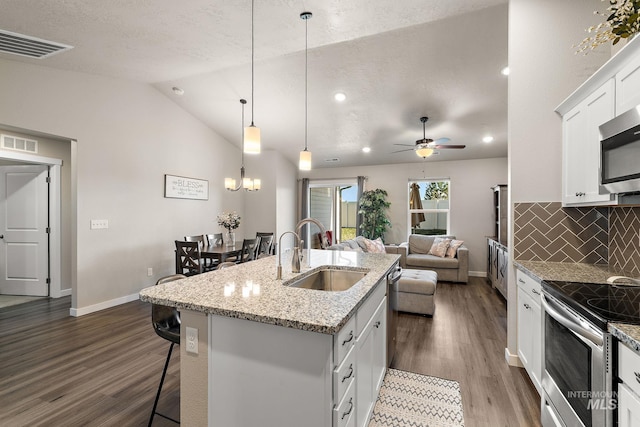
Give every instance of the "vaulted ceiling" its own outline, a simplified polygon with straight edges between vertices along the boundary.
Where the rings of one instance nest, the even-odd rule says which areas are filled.
[[[306,0],[255,0],[255,66],[254,121],[262,132],[263,149],[279,150],[294,163],[304,145],[305,23],[299,16],[304,10],[314,13],[308,23],[308,145],[313,154],[313,168],[415,162],[423,162],[413,151],[392,153],[422,138],[421,116],[428,116],[426,138],[449,137],[449,144],[466,144],[465,150],[443,150],[426,161],[503,157],[507,155],[507,78],[499,73],[507,64],[507,27],[508,9],[506,0]],[[0,29],[72,45],[71,50],[40,60],[0,53],[0,58],[38,64],[44,66],[134,80],[151,84],[232,143],[240,146],[241,123],[239,98],[247,98],[246,121],[251,119],[251,0],[225,1],[217,0],[180,2],[165,0],[115,1],[79,0],[3,0]],[[347,94],[345,102],[336,102],[333,97],[338,91]],[[495,137],[492,143],[481,142],[486,134]],[[182,96],[174,94],[173,86],[185,90]],[[362,153],[362,147],[371,147],[371,153]]]

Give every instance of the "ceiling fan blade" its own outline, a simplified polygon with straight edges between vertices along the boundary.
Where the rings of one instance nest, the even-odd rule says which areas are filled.
[[[394,143],[393,145],[403,146],[410,147],[415,147],[415,144],[406,144]]]
[[[409,151],[414,151],[414,149],[412,148],[408,148],[410,149],[405,149],[392,152],[391,154],[402,152]]]
[[[431,148],[438,149],[462,149],[466,147],[466,145],[437,145]]]
[[[439,138],[433,141],[433,143],[438,144],[439,144],[451,141],[450,140],[450,138],[442,137],[444,138]]]

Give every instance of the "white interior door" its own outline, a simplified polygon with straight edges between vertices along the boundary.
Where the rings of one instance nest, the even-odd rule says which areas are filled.
[[[44,165],[0,166],[0,246],[0,294],[43,296],[48,296],[48,236],[47,232],[48,222],[48,166]]]

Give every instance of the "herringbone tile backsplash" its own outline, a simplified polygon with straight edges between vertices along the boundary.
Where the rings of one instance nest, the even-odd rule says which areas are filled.
[[[640,208],[636,207],[621,207],[610,209],[609,250],[609,268],[616,270],[621,270],[627,275],[634,277],[640,276]]]
[[[609,256],[609,229],[608,208],[597,207],[585,208],[562,208],[561,202],[540,202],[538,203],[516,203],[514,207],[514,251],[515,259],[524,260],[562,262],[579,262],[593,264],[607,264]]]

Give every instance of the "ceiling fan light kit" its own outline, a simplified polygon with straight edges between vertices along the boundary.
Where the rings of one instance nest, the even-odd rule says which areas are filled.
[[[450,141],[450,139],[445,137],[434,140],[426,137],[426,122],[428,121],[428,117],[424,116],[420,118],[423,128],[423,138],[416,141],[414,145],[402,144],[393,144],[403,146],[412,147],[412,148],[395,151],[395,153],[413,150],[419,158],[426,158],[434,154],[436,149],[462,149],[466,147],[465,145],[440,145],[443,143]]]

